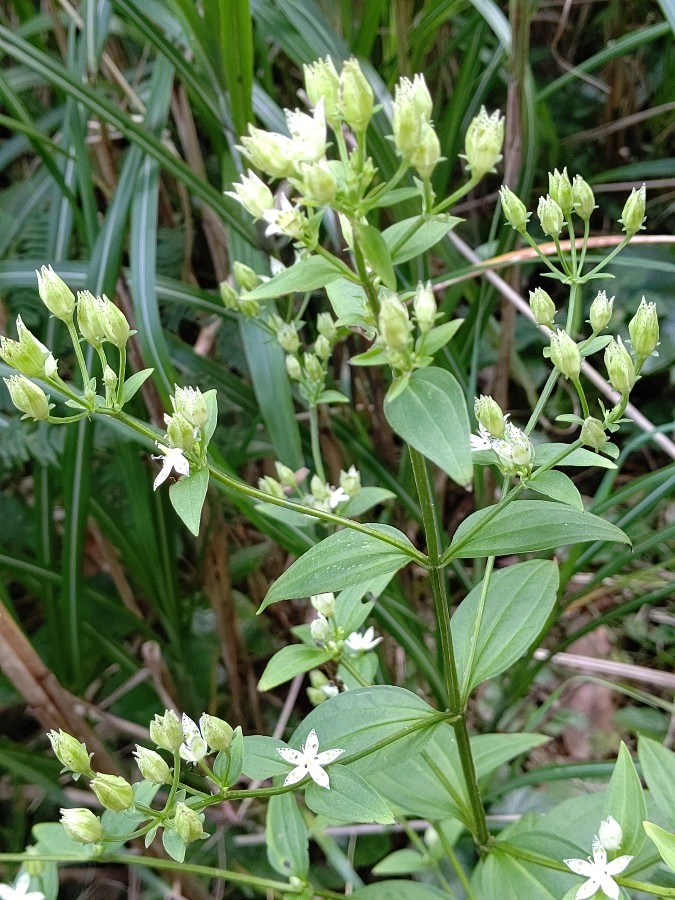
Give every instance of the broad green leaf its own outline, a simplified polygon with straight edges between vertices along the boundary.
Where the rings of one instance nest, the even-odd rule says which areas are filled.
[[[305,880],[309,870],[308,831],[304,818],[292,793],[271,796],[267,805],[266,824],[267,857],[272,867],[283,876],[295,876]]]
[[[34,825],[31,832],[38,846],[38,852],[56,855],[62,860],[86,860],[98,856],[98,850],[95,845],[85,845],[71,840],[60,822],[46,822]]]
[[[638,744],[638,755],[642,773],[650,792],[650,796],[671,826],[675,828],[675,753],[652,739],[640,734]]]
[[[410,556],[402,551],[371,536],[347,528],[330,536],[311,548],[275,581],[268,592],[258,612],[262,612],[270,604],[279,600],[305,597],[361,584],[383,575],[394,573],[409,561]],[[376,524],[368,526],[398,539],[413,549],[413,545],[401,532],[390,526]]]
[[[371,786],[349,766],[344,766],[336,763],[327,766],[326,771],[329,775],[330,789],[328,790],[312,782],[308,783],[305,793],[305,802],[312,811],[333,820],[348,822],[390,824],[394,822],[394,817],[385,802]]]
[[[337,262],[333,263],[321,256],[308,256],[259,285],[251,291],[246,292],[241,296],[248,299],[263,300],[275,299],[293,292],[309,292],[325,286],[331,282],[341,277],[342,273]]]
[[[394,431],[412,446],[437,465],[458,484],[465,485],[471,481],[472,469],[470,442],[470,426],[463,389],[447,370],[431,367],[414,371],[404,389],[393,399],[389,396],[385,399],[384,410],[387,420]]]
[[[448,343],[460,328],[463,323],[464,319],[455,319],[451,321],[444,323],[433,328],[428,332],[420,337],[416,343],[416,352],[423,353],[432,356]]]
[[[348,691],[367,685],[371,685],[375,683],[375,676],[378,668],[379,662],[377,655],[373,650],[360,654],[349,659],[350,668],[349,672],[342,663],[338,667],[337,676],[344,684]]]
[[[423,855],[416,850],[411,848],[406,848],[401,850],[395,851],[384,858],[373,868],[372,873],[377,876],[396,875],[404,875],[423,871],[431,867],[431,861],[429,857]]]
[[[649,838],[654,842],[660,855],[665,863],[671,871],[675,872],[675,835],[668,832],[656,825],[647,821],[643,823],[644,829]]]
[[[610,541],[630,544],[630,540],[620,528],[593,514],[551,501],[524,500],[513,502],[495,514],[493,506],[476,512],[467,518],[458,528],[448,552],[448,558],[473,558],[491,555],[495,556],[556,548],[566,544],[594,541]]]
[[[162,840],[163,846],[169,856],[176,861],[180,863],[184,862],[186,849],[187,845],[185,843],[175,830],[171,828],[164,828],[162,834]]]
[[[559,862],[565,858],[573,858],[579,855],[576,845],[559,837],[534,830],[531,825],[529,831],[523,821],[521,831],[509,829],[497,843],[477,871],[473,881],[481,885],[478,894],[482,900],[535,900],[560,900],[576,879],[577,887],[580,883],[579,876],[575,876],[571,871],[559,871],[511,856],[499,844],[508,843],[520,848]]]
[[[388,247],[380,231],[373,226],[356,222],[354,230],[354,236],[368,264],[379,277],[384,285],[391,290],[396,290],[396,279]]]
[[[356,900],[452,900],[456,895],[441,890],[433,886],[406,880],[391,880],[378,882],[358,888],[351,896]]]
[[[151,376],[154,370],[153,368],[147,368],[135,373],[125,380],[122,390],[122,403],[123,405],[129,402],[137,392],[145,381]]]
[[[286,646],[273,655],[269,661],[258,683],[258,690],[267,691],[292,679],[298,674],[320,666],[335,656],[332,651],[300,644]]]
[[[390,252],[394,265],[398,265],[412,259],[420,256],[437,243],[457,225],[462,219],[446,214],[432,216],[416,216],[397,223],[386,229],[382,235]]]
[[[205,466],[186,477],[181,478],[170,486],[169,495],[173,508],[186,526],[196,537],[199,533],[202,506],[206,496],[209,480],[209,469]]]
[[[374,336],[374,318],[369,306],[366,293],[363,287],[345,278],[341,277],[326,286],[326,291],[337,319],[338,325],[365,329],[369,335]]]
[[[461,603],[451,620],[451,626],[458,672],[462,673],[461,692],[465,701],[477,685],[503,672],[516,662],[536,640],[546,624],[555,605],[559,580],[556,562],[543,560],[531,560],[493,572],[483,606],[480,625],[477,621],[483,584],[482,580]]]
[[[615,469],[616,465],[604,456],[583,448],[577,448],[567,455],[558,465],[564,467],[587,467],[594,466],[609,469]],[[535,446],[535,466],[540,466],[549,464],[554,459],[569,445],[562,443],[547,443]]]
[[[615,767],[608,786],[603,807],[603,819],[611,815],[621,826],[623,834],[621,853],[636,856],[644,844],[645,836],[642,824],[647,815],[644,793],[632,759],[626,746],[622,741]]]
[[[555,470],[548,470],[533,478],[526,480],[525,484],[528,489],[566,504],[580,510],[584,509],[582,498],[577,488],[570,478],[562,472]]]
[[[379,347],[371,347],[370,349],[350,358],[350,365],[357,366],[387,365],[389,360],[387,351]]]
[[[394,498],[395,494],[387,489],[375,487],[363,487],[358,493],[352,497],[340,511],[342,515],[349,517],[355,517],[359,516],[373,507]]]

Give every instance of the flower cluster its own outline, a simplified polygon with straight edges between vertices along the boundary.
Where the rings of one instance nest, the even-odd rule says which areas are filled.
[[[477,436],[473,435],[471,439],[471,447],[474,452],[490,450],[496,454],[499,468],[505,475],[525,477],[530,474],[534,460],[534,447],[525,433],[510,422],[497,403],[492,397],[483,395],[475,400],[474,411],[479,424]]]
[[[575,873],[588,879],[576,890],[575,900],[584,900],[595,896],[599,890],[611,900],[619,900],[620,889],[613,877],[623,872],[634,858],[630,855],[623,855],[608,861],[608,851],[618,850],[623,840],[621,825],[610,815],[601,825],[598,834],[594,838],[592,844],[592,858],[583,859],[564,859],[565,864]]]

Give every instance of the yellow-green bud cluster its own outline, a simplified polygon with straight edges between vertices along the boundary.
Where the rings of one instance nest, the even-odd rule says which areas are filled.
[[[644,184],[639,188],[633,188],[631,193],[624,206],[621,217],[618,221],[623,225],[623,230],[629,235],[633,235],[644,228],[643,224],[645,219],[646,197],[646,188]]]
[[[529,304],[536,322],[541,326],[546,326],[552,329],[556,310],[554,302],[548,293],[542,287],[537,287],[534,291],[530,291],[529,296]]]
[[[17,409],[25,414],[21,418],[29,418],[39,421],[46,421],[49,417],[50,406],[49,398],[41,388],[23,375],[14,375],[4,379],[9,391],[12,402]]]
[[[179,801],[176,804],[173,822],[172,823],[174,829],[184,843],[188,844],[207,836],[202,827],[203,818],[203,814],[199,814],[184,803]]]
[[[466,167],[474,178],[480,178],[487,173],[494,171],[494,167],[502,158],[502,152],[504,137],[504,120],[500,115],[499,111],[495,111],[492,115],[488,115],[485,107],[481,107],[479,114],[472,120],[467,130],[465,141],[465,152],[462,157],[468,162]]]
[[[640,364],[654,352],[659,342],[659,324],[655,304],[647,302],[643,295],[635,316],[631,320],[628,326],[632,348],[636,355]]]
[[[594,333],[602,331],[609,323],[612,317],[614,297],[608,299],[605,291],[599,291],[591,305],[590,310],[589,322]]]
[[[581,357],[578,345],[565,331],[558,329],[555,333],[551,335],[550,350],[550,357],[552,362],[560,371],[563,375],[575,382],[579,377],[581,369]]]
[[[562,209],[554,199],[548,194],[545,198],[541,197],[538,204],[537,213],[542,229],[544,233],[553,237],[557,237],[561,232],[564,222],[564,215]]]

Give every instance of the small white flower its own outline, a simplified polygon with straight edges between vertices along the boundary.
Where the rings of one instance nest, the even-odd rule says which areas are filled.
[[[191,763],[196,763],[203,759],[208,753],[208,746],[197,725],[189,716],[183,713],[181,722],[185,741],[179,746],[179,753],[182,758]]]
[[[329,777],[323,767],[331,763],[343,753],[345,749],[332,749],[318,753],[319,741],[316,731],[312,729],[309,733],[306,741],[299,752],[291,748],[277,748],[277,751],[284,760],[295,767],[289,772],[284,781],[284,786],[288,786],[298,782],[309,775],[315,783],[324,788],[330,789]]]
[[[32,877],[24,871],[17,879],[13,886],[5,885],[0,885],[0,900],[44,900],[45,896],[43,892],[39,891],[28,891]]]
[[[350,495],[341,487],[338,487],[330,490],[329,505],[331,510],[336,509],[341,503],[346,502],[350,499]]]
[[[306,114],[297,109],[293,111],[287,110],[285,112],[288,128],[294,144],[296,162],[304,161],[317,162],[326,154],[326,122],[323,97],[317,102],[312,116]]]
[[[593,857],[585,860],[579,859],[565,859],[564,863],[576,874],[583,876],[588,879],[578,888],[574,900],[585,900],[595,896],[599,889],[611,900],[618,900],[620,893],[620,888],[612,876],[619,874],[627,867],[634,856],[625,855],[608,862],[606,850],[596,835],[592,841]]]
[[[280,235],[289,237],[300,241],[304,234],[307,220],[303,213],[296,207],[292,205],[286,196],[282,194],[280,198],[280,208],[271,208],[264,211],[261,217],[269,224],[265,232],[266,236]]]
[[[481,422],[478,426],[478,435],[472,434],[470,439],[471,445],[471,450],[474,452],[493,449],[493,444],[496,440]]]
[[[366,652],[375,648],[383,639],[381,636],[376,638],[374,627],[370,626],[363,634],[356,632],[352,632],[345,641],[345,645],[351,652]]]
[[[185,457],[181,448],[173,448],[157,443],[158,448],[164,455],[161,470],[154,481],[153,490],[156,490],[168,477],[173,469],[179,475],[189,475],[189,462]],[[153,456],[153,459],[162,459],[162,456]]]

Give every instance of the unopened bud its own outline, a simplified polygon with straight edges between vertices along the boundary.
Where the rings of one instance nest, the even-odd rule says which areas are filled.
[[[90,810],[85,808],[76,808],[72,809],[61,809],[61,823],[70,839],[79,843],[88,844],[100,843],[104,837],[104,831],[99,818]]]
[[[619,337],[618,341],[612,340],[605,350],[604,359],[609,381],[614,389],[621,394],[629,394],[637,380],[633,359]]]
[[[232,272],[236,281],[244,291],[252,291],[260,282],[260,278],[250,267],[239,261],[235,261],[232,266]]]
[[[103,383],[108,391],[114,391],[117,386],[117,373],[107,365],[103,370]]]
[[[170,447],[179,448],[184,451],[190,450],[194,445],[196,440],[194,427],[182,413],[177,413],[172,416],[166,415],[164,417],[167,428],[167,436]]]
[[[203,817],[184,803],[180,801],[176,803],[173,825],[176,832],[183,841],[188,844],[198,840],[205,836],[202,825]]]
[[[374,98],[373,92],[357,60],[353,57],[344,63],[339,78],[339,100],[342,117],[352,130],[358,134],[365,131],[373,114]]]
[[[254,167],[275,178],[284,178],[294,173],[297,149],[292,139],[288,136],[273,132],[268,132],[248,124],[248,135],[241,138],[241,150]]]
[[[552,327],[556,311],[555,305],[549,294],[542,287],[537,287],[534,291],[530,291],[529,296],[529,304],[537,324],[544,326]]]
[[[434,169],[441,158],[441,151],[439,139],[433,127],[430,123],[423,123],[421,130],[419,142],[415,150],[410,157],[410,163],[417,171],[421,178],[426,182],[430,179]]]
[[[317,330],[319,334],[325,336],[329,341],[333,342],[337,336],[337,330],[333,319],[330,313],[326,312],[321,312],[317,318]]]
[[[106,339],[119,349],[125,347],[130,335],[130,327],[128,322],[122,311],[103,294],[103,326]]]
[[[430,124],[432,105],[432,100],[423,77],[417,74],[412,82],[407,78],[402,78],[395,90],[395,97],[393,105],[393,131],[394,143],[399,154],[405,159],[410,159],[419,146],[424,124]]]
[[[330,632],[330,628],[328,620],[321,613],[310,623],[310,632],[313,639],[322,644],[327,638]]]
[[[635,316],[631,320],[628,326],[632,347],[639,360],[644,360],[655,350],[659,342],[659,323],[654,302],[647,303],[643,295]]]
[[[639,189],[633,188],[631,194],[625,204],[622,212],[622,216],[618,221],[624,226],[623,229],[628,235],[632,235],[643,229],[643,223],[645,219],[646,195],[646,186],[643,184]]]
[[[96,297],[86,290],[77,293],[77,321],[78,329],[84,340],[94,346],[99,346],[106,338],[104,319],[104,303],[101,297]]]
[[[581,368],[581,355],[577,344],[565,331],[558,329],[555,333],[551,335],[550,352],[550,358],[553,363],[560,371],[564,375],[568,378],[574,380],[578,379]]]
[[[324,60],[318,60],[309,65],[304,65],[305,88],[311,106],[315,107],[323,99],[326,122],[332,127],[338,125],[341,120],[339,109],[339,77],[331,58],[327,56]]]
[[[240,203],[245,210],[256,220],[262,218],[265,211],[274,206],[274,199],[272,193],[266,184],[252,171],[248,170],[247,174],[241,177],[241,183],[233,183],[234,191],[224,193]]]
[[[286,368],[289,378],[293,381],[300,381],[302,377],[302,369],[300,363],[296,357],[291,355],[286,355],[285,362]]]
[[[558,205],[561,209],[564,215],[568,215],[572,211],[574,203],[572,184],[568,176],[566,166],[561,173],[555,168],[553,173],[548,172],[549,186],[549,195]]]
[[[120,776],[98,773],[91,781],[91,787],[103,807],[112,811],[120,812],[130,808],[134,802],[134,794],[132,786]]]
[[[590,186],[580,175],[576,175],[572,183],[573,203],[574,210],[584,222],[588,221],[595,207],[595,201],[594,194]]]
[[[303,353],[303,365],[306,375],[312,380],[316,382],[322,382],[325,376],[325,373],[322,365],[318,357],[312,353]]]
[[[55,317],[65,322],[72,322],[75,305],[75,296],[65,283],[53,270],[52,266],[42,266],[40,271],[36,273],[38,281],[38,291],[43,303]]]
[[[138,768],[141,774],[144,779],[155,784],[170,784],[172,781],[172,776],[171,769],[163,758],[156,752],[140,746],[136,744],[136,749],[133,754],[136,759]]]
[[[599,291],[592,303],[590,309],[589,321],[594,334],[602,331],[609,323],[612,317],[614,297],[608,299],[605,291]]]
[[[530,215],[522,201],[504,184],[500,189],[500,199],[505,218],[512,228],[519,232],[525,232]]]
[[[503,436],[505,432],[506,421],[502,410],[498,403],[490,396],[482,395],[474,402],[474,410],[477,421],[493,436],[499,438]]]
[[[226,309],[234,310],[238,310],[238,295],[234,288],[226,281],[224,281],[219,284],[219,290],[221,299]]]
[[[623,839],[622,829],[619,823],[610,815],[607,819],[603,820],[600,825],[598,832],[598,839],[606,851],[610,852],[617,851],[621,846]]]
[[[319,476],[315,474],[312,477],[310,481],[310,491],[312,495],[316,500],[321,501],[328,500],[330,497],[330,486],[325,483]]]
[[[437,313],[437,306],[430,280],[425,283],[419,281],[413,301],[416,322],[421,332],[425,333],[431,330],[434,326]]]
[[[479,114],[472,120],[467,130],[465,141],[465,152],[464,156],[467,161],[467,168],[471,173],[473,177],[479,178],[494,170],[494,166],[502,159],[502,150],[504,138],[504,119],[500,117],[499,111],[495,111],[490,117],[487,113],[485,107],[481,107]]]
[[[326,160],[321,160],[313,163],[302,163],[299,167],[300,178],[299,187],[304,198],[322,206],[331,205],[336,196],[338,186],[336,177],[332,169]]]
[[[83,774],[91,774],[90,758],[93,754],[87,752],[86,745],[69,734],[62,731],[51,730],[47,735],[54,753],[64,767],[78,777]]]
[[[279,328],[277,332],[277,341],[285,352],[291,354],[296,354],[300,346],[300,342],[297,329],[294,323],[283,323]]]
[[[201,733],[211,750],[219,752],[229,750],[232,743],[233,729],[226,721],[214,716],[205,713],[200,717],[199,726]]]
[[[538,204],[537,213],[542,229],[544,233],[553,237],[557,237],[561,232],[564,222],[564,218],[563,211],[554,199],[547,195],[547,198],[541,197]]]
[[[326,361],[330,358],[332,350],[331,345],[328,339],[322,335],[319,335],[314,344],[313,353],[321,360]]]
[[[243,295],[238,298],[238,311],[247,318],[252,319],[256,318],[260,311],[260,304],[256,299]]]
[[[183,741],[183,729],[181,723],[176,714],[173,710],[166,710],[162,716],[156,714],[149,727],[150,735],[151,739],[158,747],[172,752],[178,749]]]
[[[297,486],[297,481],[295,472],[289,467],[275,460],[275,467],[278,479],[282,485],[295,489]]]
[[[601,450],[608,440],[604,427],[601,421],[596,418],[588,416],[584,421],[581,429],[580,438],[583,444],[597,451]]]
[[[361,480],[360,473],[353,464],[347,471],[341,470],[339,478],[339,485],[351,498],[361,491]]]
[[[281,499],[285,498],[285,494],[282,485],[268,474],[258,479],[258,489],[267,494]]]
[[[329,592],[316,595],[310,596],[310,602],[312,606],[318,613],[327,618],[335,615],[336,605],[335,593]]]
[[[379,329],[381,340],[388,351],[401,352],[407,350],[411,331],[411,324],[407,308],[396,295],[391,294],[384,297],[382,301],[379,316]]]
[[[9,391],[12,402],[17,409],[24,413],[26,417],[39,421],[46,421],[49,417],[50,406],[48,397],[42,389],[23,375],[14,375],[4,379]]]
[[[187,387],[181,388],[176,385],[174,395],[171,399],[175,412],[180,413],[194,426],[198,428],[202,427],[206,423],[208,416],[208,411],[205,399],[199,388]]]
[[[56,375],[56,362],[52,354],[47,347],[40,342],[24,324],[20,314],[16,321],[18,341],[13,340],[5,336],[0,336],[0,356],[8,365],[24,375],[30,377],[44,377],[51,378]]]

